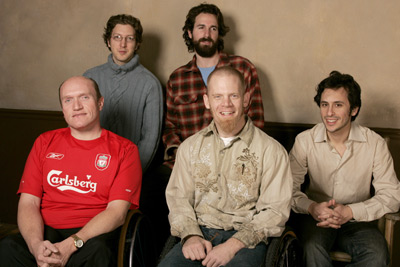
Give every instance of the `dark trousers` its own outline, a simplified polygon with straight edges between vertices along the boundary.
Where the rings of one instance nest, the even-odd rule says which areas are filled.
[[[156,254],[160,255],[163,247],[170,234],[170,227],[168,217],[169,210],[166,201],[165,192],[172,170],[164,165],[160,165],[147,171],[143,177],[140,201],[140,209],[151,221],[154,232],[156,244]]]
[[[304,266],[310,267],[315,266],[321,267],[328,266],[333,266],[329,254],[333,247],[352,255],[352,263],[346,266],[387,266],[389,263],[389,255],[386,241],[381,232],[377,229],[376,221],[372,222],[348,222],[342,225],[340,229],[327,228],[323,228],[316,226],[317,222],[313,219],[311,215],[297,214],[290,219],[290,223],[295,229],[304,251],[303,260]]]
[[[85,266],[89,267],[96,266],[102,267],[115,266],[117,265],[117,256],[120,228],[117,229],[109,233],[103,234],[88,240],[81,249],[72,254],[66,266],[74,267],[81,266]],[[14,234],[6,237],[0,241],[0,266],[8,267],[12,266],[15,267],[22,266],[20,267],[38,266],[34,257],[30,252],[27,245],[21,234]],[[79,231],[80,228],[70,229],[55,229],[45,225],[44,234],[44,239],[54,243],[60,242]]]

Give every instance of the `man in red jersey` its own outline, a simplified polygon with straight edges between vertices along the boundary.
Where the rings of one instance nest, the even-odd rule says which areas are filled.
[[[0,244],[1,266],[49,266],[116,266],[115,251],[119,235],[119,228],[123,223],[129,207],[138,208],[141,184],[141,166],[137,146],[130,141],[100,127],[99,114],[103,107],[104,100],[95,81],[84,77],[73,77],[60,84],[59,93],[63,114],[69,127],[46,132],[37,138],[26,163],[18,192],[20,196],[18,211],[18,224],[21,234],[7,237]]]

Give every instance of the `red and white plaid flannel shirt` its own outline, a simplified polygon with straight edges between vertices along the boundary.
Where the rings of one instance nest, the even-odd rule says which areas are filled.
[[[206,109],[203,100],[203,96],[206,92],[206,86],[203,81],[201,73],[196,64],[196,55],[190,62],[174,71],[170,76],[169,80],[166,87],[166,103],[167,107],[164,132],[162,137],[165,147],[165,160],[167,160],[167,152],[169,148],[177,147],[188,137],[208,126],[212,120],[212,116],[210,110]],[[250,92],[250,104],[245,112],[251,119],[256,126],[262,129],[264,125],[264,113],[260,86],[257,72],[255,67],[248,59],[238,56],[220,53],[220,58],[216,68],[224,66],[230,66],[238,70],[243,74],[246,85],[246,92]],[[167,161],[164,163],[172,169],[174,161]]]

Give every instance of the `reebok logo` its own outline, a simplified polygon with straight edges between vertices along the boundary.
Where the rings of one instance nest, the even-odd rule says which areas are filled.
[[[46,157],[46,158],[50,159],[54,159],[61,160],[64,156],[63,154],[51,152],[47,154]]]

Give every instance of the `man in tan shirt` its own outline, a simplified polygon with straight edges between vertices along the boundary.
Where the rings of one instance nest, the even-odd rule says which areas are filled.
[[[213,119],[210,125],[184,141],[179,147],[176,160],[166,192],[166,198],[170,211],[169,218],[172,235],[180,237],[182,241],[173,248],[159,266],[225,266],[228,262],[230,266],[261,266],[267,249],[267,238],[281,235],[289,214],[293,181],[291,176],[288,156],[284,148],[276,141],[254,126],[250,118],[245,116],[244,111],[249,102],[249,94],[245,92],[243,76],[236,70],[230,67],[222,67],[215,70],[208,78],[208,90],[204,97],[205,107],[210,109]]]
[[[400,186],[393,167],[393,161],[386,143],[382,137],[369,129],[353,123],[361,108],[361,88],[352,76],[334,71],[317,86],[317,94],[314,99],[320,108],[322,122],[297,136],[295,143],[290,153],[290,161],[294,182],[292,208],[295,212],[301,214],[291,219],[298,230],[298,234],[304,249],[304,259],[305,266],[333,266],[328,253],[334,244],[351,255],[353,263],[359,266],[385,266],[389,263],[389,259],[386,242],[383,236],[376,227],[376,221],[386,213],[395,212],[399,209],[400,201]],[[309,183],[305,189],[305,193],[301,191],[301,187],[305,180],[306,172],[309,177]],[[375,192],[371,196],[371,184]]]

